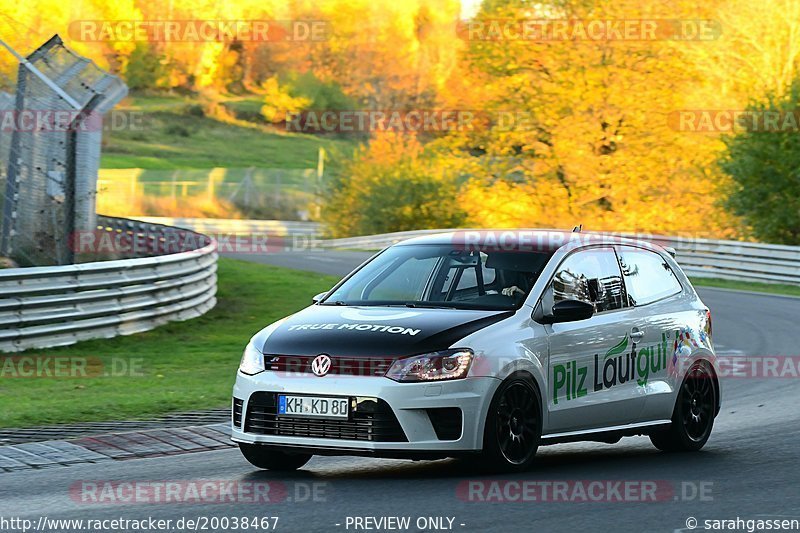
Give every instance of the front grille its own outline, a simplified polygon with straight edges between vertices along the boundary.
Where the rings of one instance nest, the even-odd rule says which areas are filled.
[[[331,367],[328,374],[339,375],[366,376],[384,376],[396,359],[389,357],[331,357]],[[311,363],[318,356],[301,356],[265,355],[265,364],[266,370],[279,372],[296,373],[311,373]]]
[[[277,392],[257,392],[250,396],[245,423],[245,432],[257,434],[370,441],[377,442],[407,442],[407,439],[396,417],[388,404],[383,400],[372,398],[350,397],[351,412],[347,420],[302,418],[277,415]]]
[[[454,408],[436,408],[426,409],[437,436],[438,440],[458,440],[462,433],[462,421],[463,415],[461,409],[453,407]]]
[[[233,426],[237,428],[241,428],[243,405],[243,400],[235,397],[233,398],[232,417]]]

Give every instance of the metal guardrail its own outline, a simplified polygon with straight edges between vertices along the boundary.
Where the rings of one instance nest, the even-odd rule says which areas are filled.
[[[204,243],[192,250],[164,255],[50,267],[19,268],[0,270],[0,351],[13,352],[29,349],[65,345],[88,339],[112,337],[146,331],[168,322],[193,318],[202,315],[215,306],[217,257],[215,241],[198,234],[197,242]],[[158,253],[158,242],[166,239],[171,232],[184,230],[137,221],[98,216],[98,230],[119,235],[142,236],[154,241],[153,253]]]
[[[735,241],[720,241],[700,239],[692,240],[663,237],[658,239],[659,244],[676,248],[678,262],[689,276],[773,283],[800,284],[800,247]]]
[[[315,222],[268,220],[213,219],[193,218],[147,217],[137,217],[137,220],[189,229],[202,233],[211,234],[244,235],[250,234],[291,235],[318,235],[321,230],[321,225]]]
[[[772,283],[800,284],[800,247],[736,241],[714,240],[639,234],[620,234],[623,236],[655,243],[659,245],[674,248],[677,253],[676,258],[684,271],[689,276]],[[378,235],[346,238],[322,241],[322,246],[329,248],[379,249],[407,239],[419,236],[457,230],[425,230],[398,232]]]

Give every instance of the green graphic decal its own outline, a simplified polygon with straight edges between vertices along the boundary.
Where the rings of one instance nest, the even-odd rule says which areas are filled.
[[[666,370],[667,364],[667,335],[662,334],[661,343],[637,348],[636,342],[630,342],[627,333],[620,342],[606,352],[602,360],[598,354],[594,354],[593,392],[598,392],[635,379],[638,386],[645,387],[651,376]],[[586,379],[589,374],[588,365],[581,365],[574,360],[565,363],[553,365],[552,387],[554,404],[558,404],[560,394],[562,399],[570,400],[587,395]]]
[[[624,352],[627,347],[628,343],[628,335],[626,334],[622,341],[608,351],[603,359],[607,359],[614,356]]]

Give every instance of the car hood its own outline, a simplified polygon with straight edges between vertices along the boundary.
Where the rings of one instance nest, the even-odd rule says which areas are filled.
[[[313,305],[254,335],[252,343],[265,354],[276,355],[309,356],[324,353],[334,356],[349,357],[397,357],[425,353],[449,348],[460,339],[476,331],[513,315],[515,311],[495,311],[477,310],[342,306]]]

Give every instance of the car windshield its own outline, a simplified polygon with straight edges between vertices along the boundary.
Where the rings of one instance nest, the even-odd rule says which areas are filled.
[[[512,251],[493,248],[476,248],[470,249],[454,244],[443,245],[421,244],[417,245],[400,245],[387,249],[350,277],[340,286],[325,297],[321,305],[356,305],[430,307],[499,310],[513,310],[521,306],[550,257],[549,253]]]

